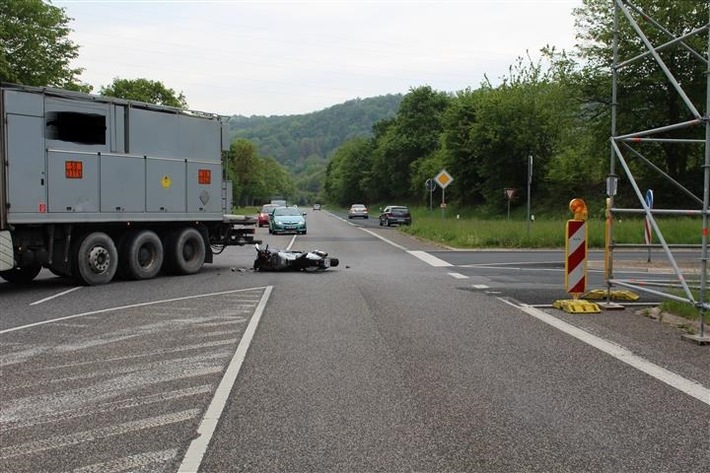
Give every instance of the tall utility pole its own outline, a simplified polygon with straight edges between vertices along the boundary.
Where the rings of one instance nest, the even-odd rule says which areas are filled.
[[[531,217],[531,188],[533,169],[533,157],[531,154],[528,158],[528,173],[527,184],[527,236],[529,237],[530,233]]]

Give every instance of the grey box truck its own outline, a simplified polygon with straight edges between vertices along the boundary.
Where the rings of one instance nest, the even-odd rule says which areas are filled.
[[[116,276],[132,279],[150,279],[162,271],[174,274],[193,274],[227,246],[255,243],[256,217],[231,215],[231,183],[225,180],[222,153],[229,146],[223,119],[216,115],[57,89],[0,84],[0,277],[10,282],[25,283],[34,279],[43,267],[58,275],[72,277],[87,285],[106,284]]]

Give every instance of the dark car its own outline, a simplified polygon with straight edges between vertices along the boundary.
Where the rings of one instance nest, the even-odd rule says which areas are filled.
[[[399,206],[393,205],[385,207],[379,217],[379,222],[380,226],[388,226],[395,224],[411,225],[412,219],[410,211],[407,206]]]

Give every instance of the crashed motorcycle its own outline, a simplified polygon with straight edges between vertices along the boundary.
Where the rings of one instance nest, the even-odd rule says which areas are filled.
[[[339,259],[328,257],[328,253],[319,250],[309,251],[308,252],[293,250],[270,249],[267,244],[263,249],[258,243],[254,246],[258,255],[252,268],[256,271],[321,271],[329,268],[339,266]]]

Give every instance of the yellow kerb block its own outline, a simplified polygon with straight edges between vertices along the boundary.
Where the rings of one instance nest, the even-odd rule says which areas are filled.
[[[570,300],[558,300],[553,303],[553,307],[554,307],[568,313],[600,313],[601,310],[597,304],[587,301],[579,299],[572,299]]]

